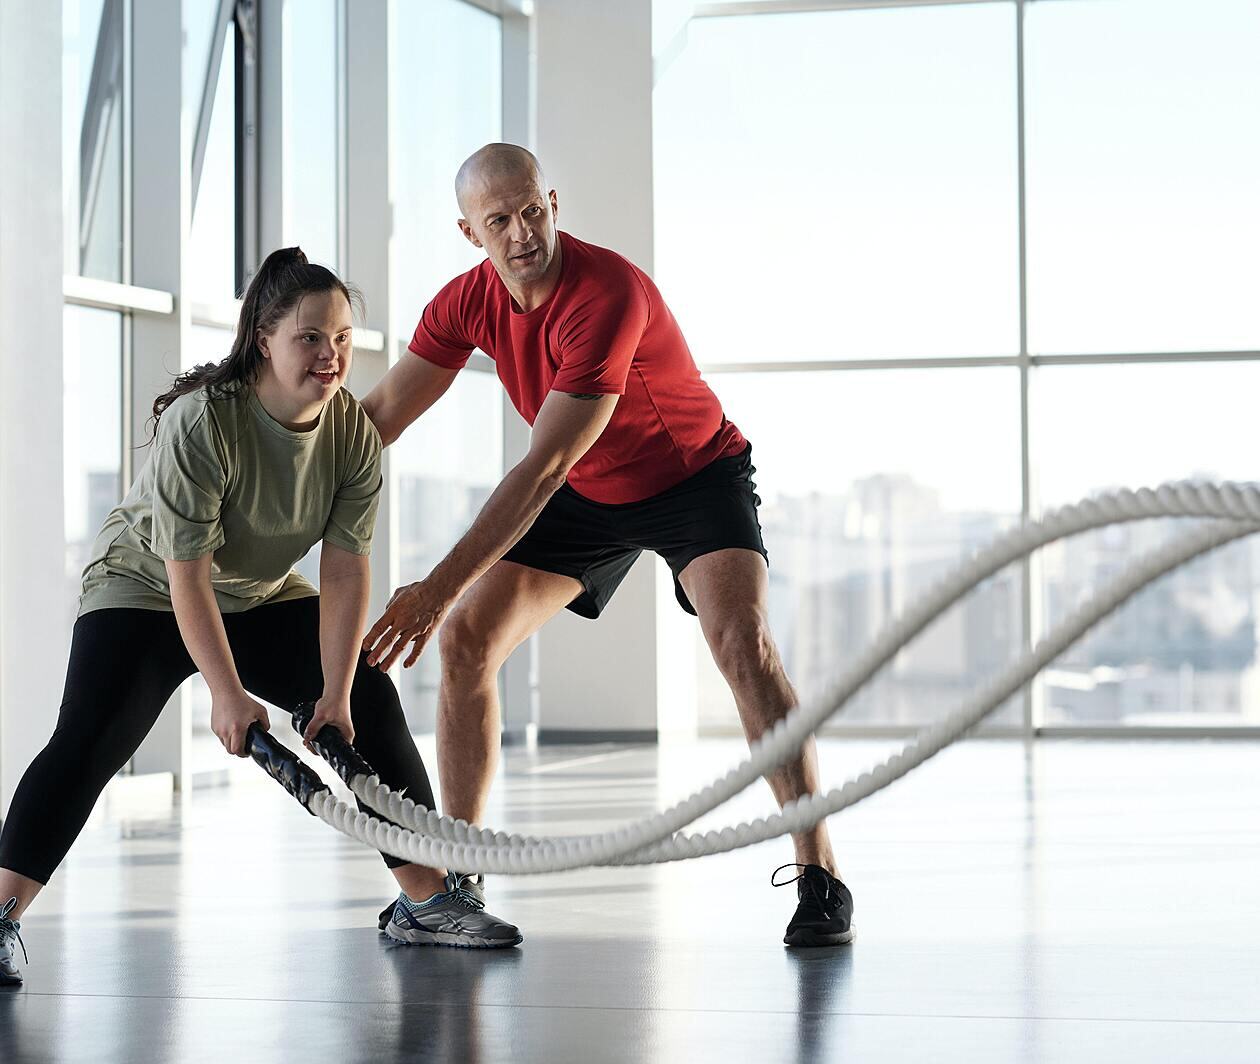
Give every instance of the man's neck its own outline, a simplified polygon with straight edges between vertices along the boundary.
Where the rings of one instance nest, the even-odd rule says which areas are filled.
[[[502,278],[504,284],[522,313],[529,313],[547,301],[554,292],[559,282],[562,266],[562,246],[557,233],[555,252],[544,276],[534,283],[526,286],[517,286]]]

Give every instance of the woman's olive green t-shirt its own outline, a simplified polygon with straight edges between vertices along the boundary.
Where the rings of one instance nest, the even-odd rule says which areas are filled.
[[[105,608],[172,609],[165,560],[193,560],[213,552],[211,583],[221,612],[239,612],[264,604],[317,595],[316,589],[291,568],[320,540],[360,555],[368,554],[381,487],[381,438],[356,399],[342,388],[326,404],[314,429],[291,431],[269,416],[250,387],[225,398],[209,398],[204,388],[177,398],[162,415],[147,459],[126,498],[108,516],[94,544],[84,574],[78,615]]]

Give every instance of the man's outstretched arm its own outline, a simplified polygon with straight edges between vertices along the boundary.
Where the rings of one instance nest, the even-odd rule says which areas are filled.
[[[451,385],[458,371],[445,368],[411,353],[405,353],[403,358],[388,371],[361,402],[362,407],[372,421],[386,446],[396,441],[403,431],[439,399]]]
[[[509,471],[484,505],[471,527],[426,579],[399,589],[363,642],[371,663],[388,670],[410,644],[414,644],[403,665],[409,668],[458,598],[524,535],[553,494],[564,482],[571,468],[598,439],[613,414],[619,395],[573,395],[553,391],[545,400],[534,423],[529,451],[523,460]]]

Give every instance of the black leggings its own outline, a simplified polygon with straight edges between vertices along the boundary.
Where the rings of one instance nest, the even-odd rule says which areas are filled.
[[[75,622],[65,687],[57,724],[50,741],[25,772],[13,798],[0,838],[0,866],[46,884],[82,829],[104,787],[134,754],[173,692],[197,669],[184,645],[173,612],[116,607],[86,613]],[[254,696],[290,712],[303,702],[317,700],[324,689],[319,640],[319,599],[313,596],[222,615],[226,633],[242,686]],[[433,809],[433,793],[420,756],[409,733],[397,691],[388,675],[368,665],[361,650],[350,695],[356,747],[390,787],[404,789],[418,803]],[[408,863],[386,855],[385,862],[391,869]]]

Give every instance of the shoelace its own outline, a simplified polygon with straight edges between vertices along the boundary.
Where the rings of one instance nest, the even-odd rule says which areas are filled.
[[[29,966],[29,958],[16,921],[9,919],[9,914],[16,906],[18,900],[14,897],[5,902],[0,909],[0,939],[11,934],[22,947],[24,962]]]
[[[472,893],[461,886],[457,886],[451,893],[461,902],[467,907],[474,910],[480,910],[484,909],[484,903]]]
[[[471,882],[475,879],[473,875],[465,875],[455,874],[454,878],[455,886],[452,892],[456,898],[476,910],[483,910],[486,904],[474,893],[464,887],[464,882]]]
[[[771,875],[771,886],[778,887],[788,886],[794,883],[803,882],[802,892],[808,895],[819,908],[825,908],[825,904],[831,897],[830,878],[824,879],[820,893],[819,877],[806,878],[805,871],[808,866],[797,863],[790,863],[777,867]],[[801,869],[799,873],[793,878],[780,882],[775,881],[778,873],[789,868]]]

